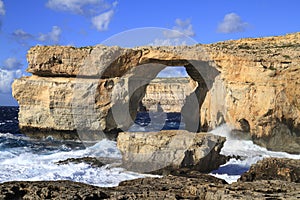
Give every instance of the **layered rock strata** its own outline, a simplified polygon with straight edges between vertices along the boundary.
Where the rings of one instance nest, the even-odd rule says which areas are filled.
[[[157,78],[152,80],[149,84],[146,89],[145,95],[141,102],[142,105],[146,111],[154,112],[161,111],[169,113],[172,112],[180,112],[185,103],[186,97],[190,95],[195,90],[197,86],[197,82],[190,78],[180,77],[174,78]]]
[[[117,141],[117,145],[122,154],[123,166],[130,171],[160,173],[167,174],[174,170],[182,168],[187,168],[203,172],[209,172],[218,168],[227,161],[225,156],[219,154],[225,141],[224,137],[214,135],[205,133],[193,133],[183,130],[165,130],[158,132],[127,132],[119,133]]]
[[[181,112],[185,121],[187,130],[194,132],[211,129],[223,123],[231,124],[236,130],[251,134],[255,142],[270,149],[296,153],[300,153],[300,91],[299,86],[300,32],[283,36],[229,41],[206,45],[166,47],[139,47],[131,49],[98,45],[93,47],[77,48],[66,46],[37,46],[30,49],[27,56],[29,64],[27,71],[35,76],[17,79],[13,85],[13,95],[18,100],[20,107],[20,113],[19,118],[21,131],[25,132],[29,130],[46,130],[68,132],[74,132],[80,130],[84,136],[88,137],[91,132],[97,132],[126,131],[133,122],[140,102],[144,96],[147,86],[165,66],[184,66],[191,78],[197,82],[197,87],[186,99]]]

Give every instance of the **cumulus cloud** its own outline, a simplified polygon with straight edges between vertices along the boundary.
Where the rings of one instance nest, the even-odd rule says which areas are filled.
[[[185,68],[183,67],[167,67],[161,71],[157,76],[158,77],[169,77],[167,78],[176,77],[188,77],[188,75]]]
[[[108,29],[108,26],[114,14],[114,11],[112,10],[110,10],[106,12],[97,16],[93,17],[91,21],[92,21],[93,26],[99,31],[104,31]]]
[[[32,39],[34,39],[34,36],[28,33],[21,29],[18,29],[14,31],[11,35],[13,39],[14,40],[19,43],[23,45],[27,45],[27,42]]]
[[[22,63],[17,59],[13,57],[10,57],[4,61],[4,67],[0,68],[0,93],[11,93],[11,85],[14,80],[14,79],[19,78],[23,75],[23,73],[21,69]]]
[[[57,43],[59,42],[62,31],[60,27],[56,26],[53,26],[51,32],[47,33],[41,33],[38,35],[33,35],[24,31],[25,30],[19,29],[15,30],[12,34],[11,32],[11,38],[18,43],[24,46],[28,46],[28,42],[33,41],[39,41],[51,43]]]
[[[248,26],[248,23],[244,22],[239,15],[238,15],[234,13],[230,13],[225,15],[223,21],[219,24],[218,28],[218,32],[223,33],[229,33],[244,32]]]
[[[21,70],[11,70],[1,69],[0,67],[0,93],[10,93],[11,91],[11,85],[14,80],[14,79],[19,78],[23,75]]]
[[[47,4],[46,5],[47,7],[54,10],[70,12],[76,14],[90,17],[92,25],[99,31],[104,31],[108,29],[108,26],[114,14],[114,8],[117,6],[118,2],[116,1],[109,3],[104,0],[48,0]]]
[[[48,7],[53,10],[66,11],[77,14],[84,15],[91,15],[96,13],[98,11],[96,10],[101,10],[106,9],[110,7],[110,5],[103,0],[49,0],[46,5]]]
[[[61,31],[60,27],[56,26],[53,26],[52,29],[52,31],[46,34],[42,34],[41,32],[40,36],[37,38],[39,41],[46,42],[52,42],[57,43],[59,42],[62,31]]]
[[[194,33],[193,27],[190,20],[188,19],[184,20],[180,19],[176,19],[175,22],[175,26],[173,26],[172,30],[168,30],[163,33],[165,37],[170,38],[177,38],[187,36],[191,37],[195,36],[195,31]]]
[[[6,11],[5,10],[4,4],[2,0],[0,0],[0,15],[5,15]]]
[[[22,63],[17,59],[13,57],[9,57],[11,58],[7,58],[4,62],[4,69],[11,70],[15,69],[19,69],[22,65]]]

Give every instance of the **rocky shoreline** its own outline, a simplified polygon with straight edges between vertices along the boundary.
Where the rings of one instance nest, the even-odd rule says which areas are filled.
[[[299,172],[300,160],[271,158],[267,158],[252,166],[250,170],[243,175],[236,183],[228,184],[223,180],[191,170],[180,169],[172,175],[168,175],[161,178],[144,178],[121,182],[118,187],[103,188],[76,182],[66,181],[41,181],[31,182],[27,181],[13,182],[8,182],[0,184],[0,199],[8,200],[55,199],[83,199],[87,200],[98,199],[201,199],[205,200],[226,199],[300,199],[300,176]],[[263,168],[270,165],[271,162],[273,167]],[[249,179],[249,174],[253,175]]]
[[[89,47],[77,48],[69,46],[34,46],[28,51],[27,58],[29,64],[27,70],[33,75],[15,80],[13,84],[13,94],[20,106],[19,119],[20,132],[35,138],[45,138],[49,136],[61,139],[70,139],[79,138],[83,141],[93,141],[107,138],[117,139],[117,146],[122,155],[122,161],[87,157],[57,161],[57,165],[83,162],[94,168],[99,168],[111,163],[131,171],[164,175],[160,178],[149,177],[121,182],[118,187],[104,188],[68,181],[41,181],[35,182],[19,181],[0,183],[0,199],[160,199],[300,199],[300,160],[269,158],[255,164],[234,183],[229,184],[222,180],[207,174],[228,161],[228,157],[219,154],[226,140],[223,136],[204,133],[225,123],[233,128],[233,132],[239,137],[252,139],[255,143],[272,150],[300,154],[300,101],[299,72],[300,32],[283,36],[229,41],[206,45],[164,47],[154,47],[150,46],[131,48],[112,47],[100,45]],[[186,130],[174,130],[146,132],[128,132],[142,106],[146,110],[155,110],[153,105],[162,103],[160,110],[180,113],[184,121]],[[162,80],[151,82],[165,66],[184,66],[191,79],[177,81],[171,80],[165,85],[161,84]],[[166,94],[156,95],[158,91]]]

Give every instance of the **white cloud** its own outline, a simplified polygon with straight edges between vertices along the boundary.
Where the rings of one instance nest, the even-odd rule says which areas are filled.
[[[154,46],[176,46],[187,45],[187,41],[184,39],[176,38],[173,38],[169,39],[156,39],[151,43],[147,45]]]
[[[27,45],[28,40],[34,39],[34,36],[28,33],[21,29],[18,29],[14,31],[11,35],[13,39],[22,45]]]
[[[10,70],[17,69],[21,67],[22,65],[22,63],[20,61],[13,57],[11,57],[7,59],[4,61],[4,68]]]
[[[103,8],[107,8],[109,6],[103,1],[105,0],[49,0],[46,5],[48,7],[54,10],[66,11],[81,15],[92,14],[100,6]]]
[[[168,38],[177,38],[187,36],[191,37],[195,36],[195,31],[194,33],[193,27],[190,20],[189,19],[185,20],[180,19],[176,19],[175,22],[176,25],[174,26],[172,30],[168,30],[163,32],[164,36]]]
[[[52,31],[46,34],[40,34],[40,37],[39,35],[38,40],[43,42],[47,41],[51,42],[58,43],[62,32],[60,28],[57,26],[53,26],[52,29]]]
[[[114,9],[118,4],[117,0],[109,4],[106,0],[48,0],[46,6],[54,10],[65,11],[84,16],[90,17],[93,26],[99,31],[104,31],[108,29],[108,26],[114,14]]]
[[[113,10],[110,10],[106,12],[92,18],[92,20],[91,20],[94,27],[99,31],[104,31],[108,29],[108,26],[113,16],[114,12]]]
[[[186,71],[185,67],[167,67],[161,71],[157,76],[158,77],[169,77],[167,78],[174,77],[188,77],[188,75]]]
[[[2,0],[0,0],[0,15],[5,15],[6,11],[5,10],[4,4]]]
[[[0,93],[10,93],[11,91],[11,85],[14,79],[19,78],[23,75],[21,70],[9,70],[1,69],[0,67]]]
[[[34,37],[30,34],[21,29],[19,29],[15,30],[12,34],[13,36],[19,38],[23,40],[26,40],[31,38]]]
[[[230,13],[225,15],[223,21],[219,24],[218,28],[218,32],[225,33],[231,33],[240,32],[244,32],[248,26],[248,23],[247,23],[243,21],[242,20],[240,16],[234,13]]]

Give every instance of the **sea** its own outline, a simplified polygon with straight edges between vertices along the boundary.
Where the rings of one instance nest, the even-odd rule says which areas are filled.
[[[18,126],[18,107],[2,107],[0,109],[0,183],[11,181],[32,181],[69,180],[104,187],[109,187],[116,186],[122,181],[151,176],[153,175],[132,172],[115,165],[111,164],[96,168],[84,163],[73,163],[58,165],[56,162],[70,158],[93,157],[103,157],[121,159],[121,154],[117,147],[116,142],[106,139],[88,145],[80,141],[76,141],[56,140],[51,137],[47,137],[39,140],[30,138],[20,133]],[[225,180],[229,183],[237,181],[241,174],[248,170],[252,164],[266,157],[274,157],[300,159],[300,155],[294,155],[283,152],[273,152],[256,145],[251,141],[238,139],[231,135],[231,129],[228,125],[224,124],[211,131],[212,134],[223,136],[227,138],[221,153],[222,154],[234,157],[218,169],[209,174]],[[128,131],[157,131],[163,129],[184,129],[184,123],[179,113],[172,113],[164,114],[163,118],[160,114],[139,113],[134,124]]]

